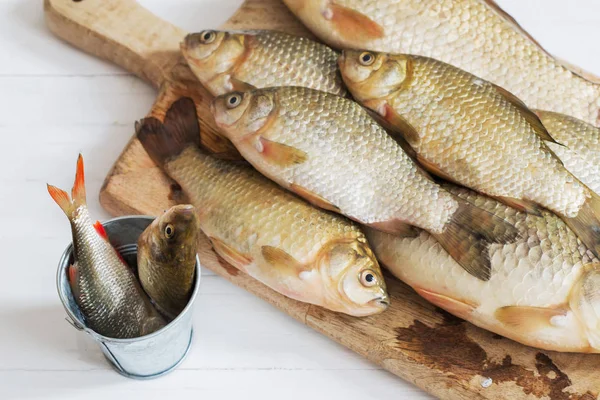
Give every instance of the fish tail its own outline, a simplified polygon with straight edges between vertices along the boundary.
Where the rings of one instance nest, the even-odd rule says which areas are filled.
[[[200,130],[196,112],[195,104],[190,98],[184,97],[174,102],[168,110],[166,114],[163,122],[153,117],[145,118],[136,123],[136,135],[151,158],[157,165],[162,167],[169,159],[177,156],[186,148],[191,145],[200,146]]]
[[[600,197],[595,193],[590,191],[591,196],[584,204],[575,217],[571,218],[564,218],[564,220],[569,227],[573,230],[580,239],[596,256],[600,256]]]
[[[71,193],[72,201],[75,206],[84,205],[86,204],[85,177],[84,176],[84,165],[83,158],[81,154],[79,154],[77,162],[76,175],[74,185]]]
[[[491,263],[489,253],[489,246],[494,243],[511,243],[518,239],[519,233],[516,227],[501,218],[466,201],[460,199],[458,208],[441,234],[432,234],[444,249],[470,274],[484,281],[490,280],[491,274]]]
[[[52,185],[47,184],[47,188],[48,192],[53,199],[59,206],[70,219],[74,207],[72,202],[67,192]]]

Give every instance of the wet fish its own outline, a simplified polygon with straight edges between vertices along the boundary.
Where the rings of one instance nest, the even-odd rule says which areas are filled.
[[[600,129],[575,118],[567,115],[545,111],[535,111],[553,139],[558,143],[550,142],[546,142],[547,146],[557,155],[571,173],[597,194],[600,194]]]
[[[182,52],[193,72],[204,86],[215,96],[234,90],[246,90],[254,87],[291,86],[304,86],[344,96],[346,92],[337,68],[337,53],[325,45],[306,38],[275,31],[262,30],[237,32],[208,30],[188,35],[181,45]]]
[[[354,97],[364,105],[377,113],[401,133],[416,153],[418,161],[431,172],[448,180],[497,198],[512,206],[531,213],[538,213],[541,206],[562,216],[565,221],[597,255],[600,251],[600,198],[572,175],[546,145],[544,141],[554,141],[537,116],[510,92],[450,65],[433,59],[418,56],[350,50],[344,52],[339,61],[344,81]]]
[[[153,118],[145,118],[137,127],[137,136],[154,161],[181,186],[185,194],[197,208],[202,231],[209,237],[215,250],[224,260],[280,293],[291,298],[355,316],[366,316],[384,311],[389,303],[385,283],[378,264],[361,230],[345,218],[319,210],[293,195],[283,190],[247,166],[216,159],[204,153],[197,147],[200,135],[193,101],[184,97],[173,104],[162,123]]]
[[[154,302],[159,311],[171,319],[177,317],[186,306],[192,293],[195,275],[197,247],[200,231],[198,218],[193,205],[177,205],[168,210],[152,222],[139,237],[137,258],[139,278],[143,288]]]
[[[403,232],[413,226],[422,228],[433,234],[463,267],[481,279],[488,279],[490,264],[484,250],[490,242],[514,240],[516,233],[514,227],[484,211],[456,198],[442,189],[420,168],[370,115],[354,101],[316,90],[299,87],[280,87],[227,94],[216,98],[211,107],[217,125],[251,164],[266,176],[321,208],[340,213],[369,226],[391,233]],[[482,245],[475,251],[466,251],[463,242],[473,242],[474,236],[481,239],[475,242]]]
[[[461,68],[508,90],[524,101],[529,107],[558,112],[573,116],[595,125],[600,124],[600,79],[551,56],[505,12],[495,2],[488,0],[283,0],[289,7],[321,40],[336,48],[352,48],[394,53],[412,54],[434,58]]]
[[[397,277],[411,286],[423,297],[434,304],[481,327],[528,345],[550,350],[573,352],[600,352],[600,304],[598,294],[600,290],[600,261],[557,216],[545,210],[538,216],[520,212],[499,202],[464,188],[447,186],[448,190],[514,224],[521,231],[522,238],[511,244],[495,244],[489,247],[492,270],[491,279],[485,282],[470,276],[441,248],[432,236],[421,230],[399,237],[372,230],[367,230],[368,239],[380,261]]]
[[[48,184],[48,193],[66,214],[71,224],[74,250],[74,264],[68,268],[69,282],[74,297],[85,318],[86,325],[99,334],[113,338],[133,338],[149,334],[165,326],[165,321],[151,304],[132,271],[109,242],[105,230],[100,222],[92,223],[86,203],[83,157],[80,155],[77,162],[77,170],[71,200],[67,192]]]

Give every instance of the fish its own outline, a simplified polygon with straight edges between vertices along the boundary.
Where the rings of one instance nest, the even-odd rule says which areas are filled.
[[[487,212],[457,198],[444,190],[416,164],[395,140],[356,102],[329,93],[302,87],[279,87],[232,93],[216,97],[211,106],[214,119],[221,131],[256,169],[275,182],[321,208],[342,214],[358,222],[390,233],[403,232],[417,226],[433,234],[464,268],[481,279],[489,279],[490,262],[484,250],[490,243],[514,240],[517,233],[515,228]],[[476,236],[481,247],[467,252],[462,244],[466,239],[470,244]]]
[[[355,224],[341,216],[320,210],[274,184],[249,166],[214,158],[199,148],[200,133],[193,100],[183,97],[172,104],[162,122],[154,118],[146,118],[137,124],[137,136],[151,158],[169,176],[180,185],[184,194],[197,209],[201,229],[211,242],[214,249],[223,260],[284,296],[353,316],[367,316],[385,311],[389,305],[389,298],[379,265],[361,229]]]
[[[448,181],[462,185],[499,199],[509,205],[531,213],[539,213],[541,208],[546,208],[560,215],[595,254],[600,254],[600,197],[570,173],[545,142],[555,142],[535,113],[525,106],[523,102],[508,91],[458,68],[434,59],[419,56],[354,50],[345,50],[340,57],[339,64],[344,81],[355,99],[385,120],[395,131],[401,135],[415,152],[418,162],[432,173]]]
[[[321,40],[334,48],[345,49],[361,49],[382,52],[412,54],[436,59],[458,67],[508,90],[532,108],[557,112],[573,116],[595,126],[600,125],[600,78],[551,55],[509,15],[492,0],[283,0],[292,12]]]
[[[600,195],[600,129],[583,121],[567,115],[548,111],[534,110],[544,126],[555,141],[546,142],[547,146],[552,150],[570,172],[595,193]]]
[[[157,309],[171,320],[177,317],[187,305],[193,290],[194,284],[196,265],[197,246],[200,232],[199,221],[193,206],[188,204],[172,206],[149,225],[139,237],[137,257],[139,279],[143,288],[153,301]]]
[[[325,45],[307,38],[276,31],[263,30],[247,31],[226,31],[207,30],[187,35],[181,45],[182,52],[190,68],[202,84],[215,96],[236,90],[277,86],[305,86],[343,96],[347,95],[337,67],[338,53]]]
[[[69,283],[73,296],[85,319],[86,325],[97,333],[110,338],[133,338],[151,334],[166,325],[166,321],[152,305],[133,272],[110,243],[106,231],[100,222],[93,223],[87,208],[83,158],[80,154],[77,163],[76,176],[70,199],[68,192],[47,184],[48,193],[68,217],[72,229],[74,262],[67,270]]]
[[[444,188],[462,198],[512,223],[519,229],[521,236],[516,242],[507,244],[494,244],[488,249],[492,263],[492,273],[489,281],[481,281],[466,273],[428,232],[416,229],[411,235],[395,236],[371,229],[366,230],[367,237],[383,267],[410,286],[421,296],[435,305],[480,327],[527,345],[547,350],[569,352],[600,353],[600,261],[567,225],[553,213],[543,210],[539,216],[518,211],[498,201],[465,188],[445,184]]]

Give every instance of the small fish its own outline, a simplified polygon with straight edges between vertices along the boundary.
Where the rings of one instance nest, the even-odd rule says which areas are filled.
[[[570,173],[544,142],[554,141],[537,116],[510,92],[446,63],[418,56],[349,50],[343,52],[339,62],[344,81],[355,99],[381,116],[403,136],[415,152],[419,163],[431,172],[443,178],[497,198],[509,205],[528,212],[539,214],[540,207],[544,207],[560,215],[595,254],[600,254],[600,198]]]
[[[459,317],[468,320],[476,325],[524,344],[548,350],[571,352],[600,352],[600,262],[557,215],[544,210],[537,216],[518,211],[490,198],[466,189],[444,185],[447,190],[513,224],[519,229],[522,238],[511,244],[494,244],[488,249],[492,265],[491,279],[484,282],[469,275],[442,249],[430,234],[417,229],[410,235],[394,236],[367,228],[367,237],[381,263],[397,277],[414,288],[425,299]]]
[[[198,218],[192,205],[178,205],[171,208],[151,223],[139,237],[137,258],[139,278],[143,288],[154,302],[159,311],[171,319],[177,317],[186,306],[192,293],[195,275],[197,247],[200,231]]]
[[[216,123],[224,134],[250,163],[266,176],[319,207],[345,215],[354,220],[389,233],[411,231],[411,226],[417,226],[433,234],[464,268],[481,279],[489,279],[490,262],[484,250],[490,243],[512,241],[517,234],[515,228],[486,212],[458,199],[444,190],[419,168],[394,139],[361,107],[353,101],[328,93],[301,87],[280,87],[227,94],[216,98],[210,106]],[[476,250],[462,246],[464,242],[472,243],[476,236],[481,247]]]
[[[201,229],[209,237],[216,252],[227,262],[278,292],[291,298],[355,316],[366,316],[382,312],[389,306],[389,300],[385,283],[378,264],[361,230],[355,224],[340,216],[319,210],[275,185],[250,167],[213,158],[199,149],[200,133],[193,101],[187,97],[174,102],[162,123],[155,118],[147,118],[137,125],[137,137],[151,157],[165,172],[181,186],[185,194],[197,208]]]
[[[568,170],[582,182],[597,194],[600,194],[600,129],[575,118],[567,115],[546,111],[536,111],[536,113],[552,137],[559,143],[551,142],[546,142],[546,144],[560,159]]]
[[[254,87],[291,86],[305,86],[343,96],[347,94],[337,68],[338,53],[326,46],[306,38],[275,31],[262,30],[237,32],[207,30],[202,32],[187,35],[181,46],[182,52],[190,67],[202,84],[215,96],[235,90],[247,90]]]
[[[85,318],[87,326],[101,335],[113,338],[133,338],[149,334],[163,327],[166,322],[152,305],[132,271],[109,242],[106,232],[100,222],[92,223],[86,203],[83,157],[79,155],[76,176],[70,199],[68,193],[51,185],[47,186],[49,194],[65,213],[71,223],[74,252],[74,263],[68,269],[69,282],[74,297]]]
[[[411,54],[434,58],[458,67],[508,90],[522,100],[531,108],[553,111],[573,116],[595,125],[600,124],[600,79],[549,54],[510,16],[492,0],[284,0],[290,9],[315,35],[334,48],[347,49],[362,49],[382,52]]]

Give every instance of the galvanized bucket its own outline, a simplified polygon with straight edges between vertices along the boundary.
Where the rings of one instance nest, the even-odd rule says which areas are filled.
[[[193,334],[192,318],[193,310],[193,304],[197,295],[200,282],[200,263],[197,257],[194,289],[190,299],[184,310],[172,321],[166,326],[152,334],[137,338],[125,339],[116,339],[103,336],[86,327],[83,316],[73,297],[69,284],[67,274],[67,268],[73,261],[73,247],[71,243],[63,254],[58,265],[57,282],[58,293],[68,315],[67,320],[75,328],[88,334],[98,343],[105,356],[119,373],[130,378],[141,379],[149,379],[161,376],[173,370],[183,361],[191,346]],[[112,219],[103,223],[112,244],[121,254],[129,265],[137,266],[137,241],[139,236],[154,219],[154,217],[142,216],[128,216]]]

